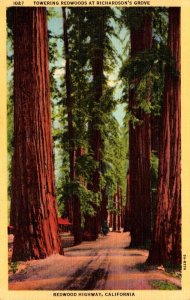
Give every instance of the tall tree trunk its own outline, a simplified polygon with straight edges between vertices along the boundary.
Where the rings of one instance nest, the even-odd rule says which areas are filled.
[[[106,220],[107,222],[108,216],[107,208],[108,202],[108,196],[106,192],[106,188],[103,188],[101,192],[102,196],[101,207],[101,224],[103,224]]]
[[[120,216],[121,228],[123,228],[123,199],[122,188],[120,188]]]
[[[113,213],[111,212],[109,212],[108,217],[108,225],[111,229],[113,226]]]
[[[63,14],[64,43],[65,57],[65,69],[66,91],[67,97],[66,101],[67,111],[68,125],[69,147],[70,172],[70,182],[73,183],[76,178],[75,169],[76,154],[75,145],[75,141],[74,143],[75,136],[73,124],[73,102],[71,94],[71,78],[70,69],[69,50],[69,46],[67,30],[67,25],[66,10],[63,6],[62,10]],[[72,212],[72,216],[68,216],[72,219],[73,224],[73,228],[74,240],[75,244],[79,244],[82,240],[81,219],[81,210],[80,201],[79,197],[75,194],[72,194],[68,200],[70,204],[69,203],[69,208]]]
[[[124,232],[125,220],[125,207],[122,203],[122,212],[121,217],[122,215],[121,220],[121,226],[123,229]]]
[[[92,62],[93,86],[93,90],[94,96],[91,105],[91,115],[92,119],[89,125],[89,134],[90,136],[89,141],[90,147],[93,153],[93,159],[98,164],[92,176],[92,182],[88,185],[89,189],[96,193],[100,192],[100,169],[101,151],[103,142],[100,129],[97,128],[97,112],[94,113],[94,108],[98,105],[100,105],[100,99],[102,95],[103,85],[103,65],[104,55],[103,46],[99,46],[95,44],[93,45]],[[95,204],[93,204],[93,208],[95,212],[94,217],[86,216],[85,222],[84,235],[84,239],[89,239],[94,240],[98,238],[98,231],[100,220],[99,207]],[[98,26],[97,30],[101,31],[100,36],[104,38],[104,21],[102,16],[102,19]]]
[[[119,188],[119,216],[118,227],[119,229],[117,230],[121,230],[122,224],[122,189],[120,185]]]
[[[165,79],[165,87],[164,100],[162,110],[162,130],[159,163],[159,175],[157,202],[156,215],[156,219],[148,263],[155,264],[160,264],[171,263],[175,265],[181,265],[181,176],[180,178],[181,170],[180,162],[181,152],[181,118],[180,75],[178,76],[170,71],[170,67],[166,66]],[[169,8],[169,22],[168,45],[172,55],[176,62],[176,68],[180,74],[180,8]]]
[[[131,214],[130,218],[131,224],[131,246],[133,247],[145,245],[151,236],[151,198],[150,175],[150,165],[151,143],[150,118],[149,114],[138,108],[137,96],[135,88],[131,88],[129,96],[129,108],[134,116],[141,121],[134,127],[131,120],[129,126],[129,159],[130,179],[129,183],[130,195],[130,210]],[[141,26],[131,28],[131,56],[135,57],[138,53],[150,48],[152,44],[152,19],[150,14],[146,14],[142,22]],[[149,80],[147,80],[147,102],[150,102],[150,93]],[[137,75],[134,76],[134,81],[138,81]]]
[[[117,193],[114,193],[113,202],[113,207],[114,209],[113,214],[113,218],[112,221],[113,223],[112,226],[113,224],[112,231],[116,231],[116,225],[117,221],[116,216],[116,209],[117,197]]]
[[[124,228],[124,232],[130,231],[131,229],[131,222],[130,217],[131,217],[130,200],[130,172],[128,169],[127,176],[127,185],[126,200],[125,211]]]
[[[12,191],[11,216],[11,222],[15,228],[15,234],[12,261],[46,258],[45,257],[54,253],[61,253],[61,246],[58,229],[54,180],[54,174],[52,148],[49,81],[48,64],[48,46],[47,31],[46,12],[45,8],[14,8],[14,29],[13,33],[14,39],[14,143],[13,166]]]
[[[121,203],[121,196],[122,198],[121,193],[121,187],[118,183],[117,185],[117,230],[120,231],[121,229],[121,206],[122,208]]]

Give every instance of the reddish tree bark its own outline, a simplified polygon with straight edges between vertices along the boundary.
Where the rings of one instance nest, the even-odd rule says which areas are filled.
[[[135,88],[131,88],[129,95],[129,108],[135,117],[141,121],[134,126],[130,120],[129,124],[129,163],[130,175],[129,188],[130,192],[128,205],[130,206],[131,238],[131,246],[133,247],[145,245],[151,236],[151,199],[150,176],[150,164],[151,144],[150,115],[139,108],[138,107],[137,96]],[[138,53],[150,48],[152,44],[152,20],[151,15],[145,14],[142,22],[137,28],[136,26],[131,28],[131,57],[135,57]],[[149,80],[147,80],[147,102],[150,102],[150,93]],[[139,81],[137,74],[134,74],[134,83]]]
[[[71,95],[72,87],[70,69],[69,48],[69,44],[67,30],[67,25],[66,10],[63,6],[62,10],[63,14],[64,43],[65,55],[65,70],[66,92],[67,95],[66,100],[67,112],[68,128],[69,150],[70,172],[70,182],[73,183],[76,178],[75,169],[76,156],[75,141],[75,136],[73,124],[73,100]],[[75,244],[79,244],[82,240],[81,217],[81,208],[79,196],[75,194],[71,194],[69,199],[67,199],[68,203],[67,204],[68,208],[69,216],[73,224],[73,228],[74,240]]]
[[[108,196],[106,192],[106,188],[104,188],[103,190],[102,188],[101,195],[102,193],[101,209],[101,224],[105,223],[103,222],[106,221],[107,221],[108,217],[107,204],[108,206]]]
[[[108,221],[109,223],[108,225],[111,229],[113,226],[113,213],[111,212],[109,212],[108,217]]]
[[[12,261],[46,258],[45,257],[54,253],[61,253],[61,246],[58,229],[57,213],[54,180],[51,127],[50,108],[49,76],[48,67],[48,44],[47,31],[46,12],[45,8],[14,8],[14,29],[13,33],[14,37],[14,143],[13,166],[12,191],[11,214],[11,222],[14,226],[15,230],[15,234]]]
[[[116,209],[117,197],[117,193],[114,193],[113,202],[113,208],[114,208],[112,220],[112,230],[115,231],[116,231],[117,218],[116,217]]]
[[[180,75],[178,77],[176,74],[172,73],[170,67],[166,66],[165,79],[165,87],[164,100],[162,110],[162,127],[161,144],[159,162],[159,175],[157,202],[155,226],[152,241],[148,263],[155,264],[162,264],[171,263],[175,265],[181,265],[181,176],[181,165],[180,161],[181,153],[181,112],[180,79]],[[168,45],[172,55],[176,62],[176,70],[180,73],[180,8],[174,8],[169,8],[169,22]]]
[[[123,228],[123,224],[122,226],[123,222],[122,220],[123,218],[123,198],[122,189],[120,186],[120,229]]]
[[[130,203],[130,173],[128,169],[127,178],[127,185],[126,200],[125,211],[124,228],[124,232],[130,231],[131,229],[131,223],[130,216],[131,218]]]
[[[121,187],[118,183],[117,188],[117,230],[120,231],[121,229],[121,219],[122,203],[122,192]]]
[[[125,221],[125,205],[122,204],[122,209],[121,222],[121,226],[123,229],[124,231]]]

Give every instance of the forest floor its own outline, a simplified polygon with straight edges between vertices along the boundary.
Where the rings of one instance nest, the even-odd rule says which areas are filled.
[[[151,284],[151,281],[164,281],[175,285],[181,287],[180,279],[172,276],[162,270],[156,269],[147,270],[142,267],[146,260],[148,255],[148,251],[140,249],[132,249],[128,248],[130,244],[130,233],[123,233],[111,232],[105,237],[101,235],[97,241],[89,242],[83,242],[82,244],[64,249],[65,256],[55,255],[43,260],[25,262],[21,262],[16,266],[15,275],[11,270],[9,276],[9,289],[14,290],[147,290],[154,289]]]

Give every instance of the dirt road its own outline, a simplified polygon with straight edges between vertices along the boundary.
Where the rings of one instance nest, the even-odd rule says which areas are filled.
[[[10,276],[9,284],[9,288],[15,290],[140,290],[151,289],[150,280],[162,280],[170,282],[180,286],[180,280],[172,277],[159,270],[149,271],[140,271],[139,265],[145,263],[149,251],[136,249],[128,249],[130,242],[130,237],[129,233],[110,233],[105,237],[100,237],[97,241],[91,242],[84,242],[80,245],[65,249],[65,256],[54,255],[44,260],[34,261],[28,262],[20,272]]]

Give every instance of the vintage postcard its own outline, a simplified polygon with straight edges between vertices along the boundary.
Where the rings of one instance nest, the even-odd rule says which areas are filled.
[[[190,191],[190,141],[189,137],[190,127],[190,80],[190,3],[186,0],[150,0],[146,1],[122,0],[89,1],[85,0],[42,1],[38,0],[0,0],[0,25],[1,107],[0,111],[1,141],[0,164],[1,168],[0,215],[0,300],[27,299],[127,299],[190,299],[190,252],[189,231],[190,209],[189,195]]]

